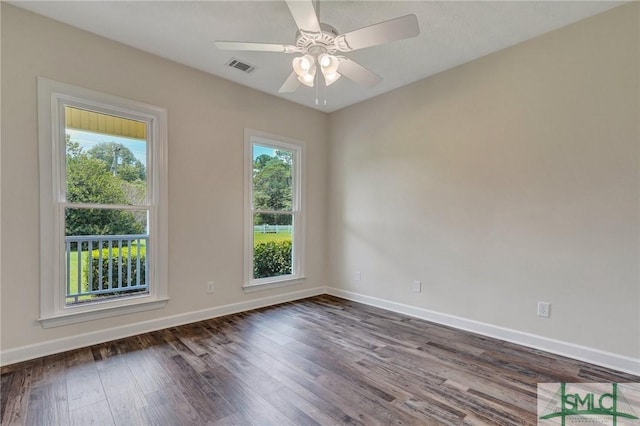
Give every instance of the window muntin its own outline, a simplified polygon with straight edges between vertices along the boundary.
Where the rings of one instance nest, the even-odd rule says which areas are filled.
[[[167,152],[166,109],[156,107],[38,77],[38,115],[39,125],[41,253],[41,315],[39,319],[45,328],[163,307],[167,304],[167,183],[166,164]],[[110,143],[107,150],[96,152]],[[69,255],[75,251],[76,260]],[[126,152],[118,143],[132,152]]]
[[[302,223],[301,182],[302,148],[301,144],[278,137],[263,134],[253,131],[247,131],[247,152],[248,186],[247,251],[247,277],[245,288],[299,279],[303,278],[302,259]]]

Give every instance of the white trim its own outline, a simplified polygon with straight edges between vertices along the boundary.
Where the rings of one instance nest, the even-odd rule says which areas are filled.
[[[271,280],[271,281],[259,284],[245,285],[243,286],[243,290],[246,294],[266,290],[288,286],[298,285],[303,283],[306,277],[302,276],[298,277],[286,276],[280,276],[278,280]]]
[[[142,296],[146,299],[143,301],[134,296],[126,299],[130,303],[115,306],[111,305],[102,308],[99,306],[100,302],[93,304],[91,312],[71,312],[48,318],[42,318],[38,319],[44,328],[50,328],[94,320],[134,313],[163,308],[167,305],[169,299],[151,299],[147,296]]]
[[[252,129],[244,128],[244,199],[245,203],[244,214],[244,280],[243,290],[248,293],[266,289],[298,284],[305,279],[305,217],[306,213],[305,204],[305,185],[306,161],[305,156],[306,144],[302,141],[297,140]],[[256,212],[253,208],[252,192],[253,174],[253,143],[277,149],[284,149],[292,151],[294,155],[292,167],[293,186],[293,203],[291,212],[280,212],[283,213],[291,213],[293,217],[292,275],[253,279],[253,216]]]
[[[40,320],[44,328],[118,315],[136,310],[134,305],[139,305],[139,311],[164,307],[168,297],[168,222],[167,111],[163,108],[39,77],[37,81],[38,97],[38,110],[40,193]],[[71,205],[65,201],[65,181],[63,159],[65,154],[64,131],[64,105],[71,105],[147,122],[147,183],[147,205],[126,207],[126,209],[140,209],[149,211],[149,232],[153,246],[149,280],[151,284],[149,294],[143,297],[133,297],[73,306],[66,306],[64,293],[65,271],[64,261],[61,251],[64,239],[64,208]],[[72,206],[92,205],[83,203]]]
[[[144,333],[168,328],[255,309],[319,295],[326,293],[324,287],[316,287],[308,289],[255,299],[177,315],[112,328],[43,342],[24,346],[0,352],[0,365],[7,365],[49,355]]]
[[[562,341],[481,322],[408,305],[327,286],[325,293],[338,297],[414,317],[463,330],[556,354],[640,376],[640,359],[634,358]]]

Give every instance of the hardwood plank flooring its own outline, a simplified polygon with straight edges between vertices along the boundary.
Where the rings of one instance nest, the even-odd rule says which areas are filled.
[[[639,377],[458,330],[330,296],[321,296],[163,330],[3,367],[0,384],[0,425],[259,425],[378,425],[382,424],[437,425],[536,425],[536,386],[538,382],[640,382]]]

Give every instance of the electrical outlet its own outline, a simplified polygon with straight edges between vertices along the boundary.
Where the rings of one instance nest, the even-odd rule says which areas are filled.
[[[539,301],[537,307],[537,315],[540,317],[549,318],[550,316],[550,303],[546,302],[543,302]]]
[[[355,281],[361,281],[361,273],[360,271],[356,271],[354,277]]]
[[[207,293],[213,293],[214,291],[215,286],[213,281],[209,281],[208,283],[207,281]]]
[[[421,291],[421,285],[422,285],[421,281],[416,280],[414,281],[413,282],[413,292],[420,293]]]

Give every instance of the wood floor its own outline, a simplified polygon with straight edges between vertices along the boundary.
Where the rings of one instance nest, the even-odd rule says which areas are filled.
[[[416,424],[523,425],[536,423],[536,383],[541,382],[639,382],[640,378],[538,351],[460,331],[334,297],[322,296],[137,336],[5,367],[1,376],[1,425],[10,425],[215,425]]]

